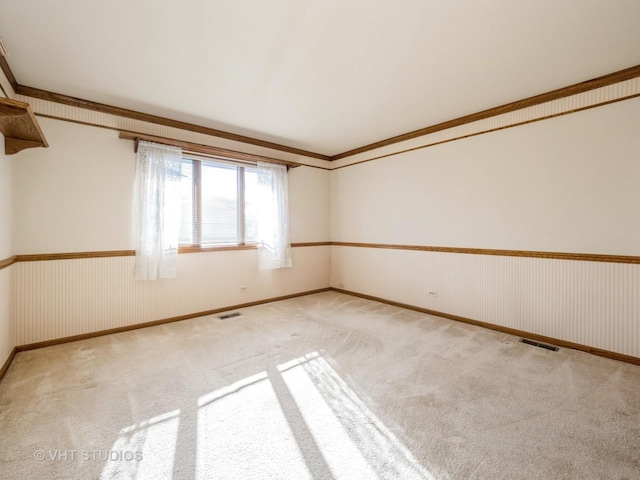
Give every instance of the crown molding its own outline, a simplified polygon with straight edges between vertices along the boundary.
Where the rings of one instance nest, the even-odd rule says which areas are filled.
[[[18,86],[16,79],[12,71],[4,56],[0,56],[0,69],[2,70],[14,91],[15,91]]]
[[[323,160],[330,160],[329,156],[270,142],[190,123],[167,118],[82,99],[37,88],[17,84],[14,89],[17,94],[71,106],[132,119],[203,134],[267,148],[280,151]]]
[[[640,76],[640,64],[632,67],[586,81],[534,96],[454,119],[397,136],[338,154],[331,157],[331,161],[337,160],[376,149],[444,130],[522,109],[527,108],[610,85],[632,79]]]
[[[426,127],[331,156],[312,152],[198,125],[82,99],[19,84],[13,74],[9,65],[4,57],[0,57],[0,66],[16,94],[95,111],[213,136],[281,151],[328,161],[334,161],[444,130],[553,101],[635,78],[640,77],[640,64],[595,78],[530,97]]]
[[[241,135],[190,123],[171,119],[163,117],[83,99],[23,85],[18,83],[8,63],[4,57],[0,57],[0,66],[16,94],[99,112],[142,121],[208,135],[294,154],[328,161],[331,157],[326,155]]]

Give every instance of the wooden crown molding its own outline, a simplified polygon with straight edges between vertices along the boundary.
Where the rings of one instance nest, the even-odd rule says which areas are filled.
[[[409,148],[394,150],[390,152],[360,160],[355,161],[339,166],[331,168],[330,170],[336,170],[377,160],[394,156],[456,141],[520,126],[554,118],[608,105],[640,97],[640,93],[630,95],[609,100],[595,104],[588,105],[573,109],[547,115],[537,117],[530,119],[492,128],[483,129],[473,133],[459,135]]]
[[[156,124],[175,128],[254,145],[303,156],[329,161],[331,157],[326,155],[295,148],[242,135],[235,134],[224,131],[158,116],[82,99],[37,88],[22,85],[18,83],[9,65],[4,57],[0,56],[0,66],[16,94],[22,95],[80,108]]]
[[[326,160],[330,160],[329,156],[324,155],[271,142],[260,140],[250,137],[231,133],[186,122],[174,120],[167,118],[91,101],[49,91],[17,84],[14,90],[18,94],[75,107],[142,121],[207,135],[254,145],[303,156]]]
[[[0,57],[3,57],[7,55],[7,51],[2,40],[2,38],[0,38]]]
[[[0,57],[0,65],[15,92],[22,95],[99,112],[166,126],[255,145],[322,160],[333,161],[455,127],[496,116],[527,108],[628,80],[640,77],[640,65],[635,66],[582,82],[468,115],[393,137],[331,156],[316,153],[206,127],[162,117],[82,99],[19,84],[4,57]]]
[[[11,69],[4,56],[0,56],[0,68],[4,73],[6,77],[14,91],[15,91],[18,86],[16,79]]]
[[[503,105],[461,117],[377,142],[332,156],[331,161],[337,160],[383,147],[455,127],[522,109],[531,107],[545,103],[610,85],[635,78],[640,76],[640,64],[632,67],[579,83]]]

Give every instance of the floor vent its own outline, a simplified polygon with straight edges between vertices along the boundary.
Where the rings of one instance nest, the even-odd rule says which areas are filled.
[[[549,350],[554,351],[554,352],[559,350],[559,347],[527,339],[523,338],[519,342],[523,343],[541,348]]]
[[[235,317],[241,316],[241,313],[237,312],[232,313],[219,316],[218,318],[223,319],[227,319]]]

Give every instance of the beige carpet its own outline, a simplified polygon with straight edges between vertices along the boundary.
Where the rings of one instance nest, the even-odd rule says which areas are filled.
[[[516,337],[331,292],[241,310],[242,316],[225,320],[213,316],[20,353],[0,385],[0,478],[5,479],[347,479],[640,479],[640,367],[565,349],[553,352],[519,343]]]

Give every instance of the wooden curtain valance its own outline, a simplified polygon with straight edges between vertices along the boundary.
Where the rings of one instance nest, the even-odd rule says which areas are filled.
[[[184,141],[126,131],[121,131],[119,135],[120,139],[134,140],[134,151],[137,152],[139,139],[151,142],[174,146],[182,148],[183,152],[215,158],[255,163],[259,161],[286,165],[288,169],[301,165],[301,164],[278,159],[216,147]]]

